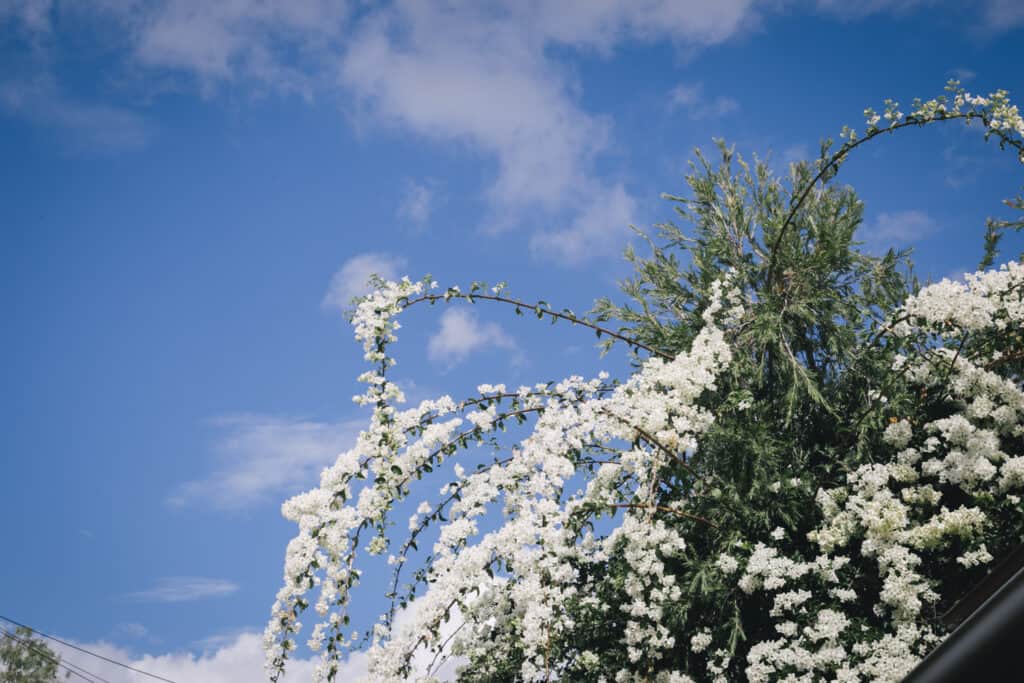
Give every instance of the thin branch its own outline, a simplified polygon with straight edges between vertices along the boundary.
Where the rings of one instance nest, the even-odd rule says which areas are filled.
[[[868,132],[865,136],[852,143],[846,143],[824,163],[816,175],[800,194],[798,198],[791,206],[775,239],[772,244],[769,254],[770,258],[766,279],[769,287],[773,281],[773,275],[777,258],[778,249],[787,230],[791,225],[797,213],[807,199],[817,183],[833,168],[837,170],[848,154],[861,145],[885,133],[912,126],[922,126],[932,122],[966,118],[966,119],[979,118],[985,121],[986,117],[973,111],[962,113],[946,113],[940,117],[929,119],[910,119]]]
[[[714,528],[718,528],[717,524],[704,517],[673,508],[668,506],[626,503],[612,504],[609,507],[632,509],[649,509],[662,512],[671,513],[705,523]]]
[[[666,454],[696,476],[697,473],[684,457],[673,451],[659,442],[657,439],[641,428],[629,423],[619,416],[612,415],[623,422],[636,431],[640,437]]]
[[[464,299],[471,303],[477,299],[508,304],[521,308],[533,310],[537,315],[542,316],[546,315],[554,319],[559,319],[583,326],[620,341],[628,345],[645,351],[666,360],[672,360],[673,356],[669,354],[581,318],[551,309],[502,296],[472,293],[468,294],[460,293],[455,295],[433,294],[423,295],[417,298],[408,300],[405,306],[407,308],[422,302],[448,301],[453,298]]]
[[[1006,354],[989,362],[982,367],[986,370],[991,370],[1001,365],[1019,360],[1024,360],[1024,351]]]

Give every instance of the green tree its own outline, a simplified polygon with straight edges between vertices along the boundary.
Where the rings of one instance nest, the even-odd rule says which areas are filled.
[[[59,680],[60,666],[60,656],[48,647],[44,641],[33,637],[33,631],[26,627],[18,627],[12,632],[5,630],[0,638],[0,682],[5,683],[54,683]],[[64,673],[65,678],[70,674]]]

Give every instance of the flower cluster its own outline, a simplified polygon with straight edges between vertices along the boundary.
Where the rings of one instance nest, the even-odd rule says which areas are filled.
[[[950,96],[942,96],[926,101],[914,100],[909,113],[902,112],[897,101],[886,99],[883,112],[879,114],[872,108],[865,108],[864,113],[866,125],[864,136],[868,138],[903,126],[920,125],[951,119],[980,120],[984,126],[986,139],[993,134],[1004,144],[1009,144],[1018,149],[1018,157],[1024,164],[1024,151],[1019,143],[1024,136],[1024,121],[1016,105],[1011,104],[1008,91],[1002,90],[995,91],[986,97],[972,94],[963,89],[957,80],[949,80],[946,89]],[[858,131],[845,126],[840,136],[849,146],[858,142]]]
[[[389,510],[408,494],[411,481],[432,470],[469,443],[478,443],[512,416],[537,415],[532,433],[512,450],[512,457],[469,474],[456,464],[457,482],[444,488],[439,504],[423,503],[408,525],[415,536],[432,522],[441,526],[424,580],[428,590],[416,599],[415,617],[401,629],[393,630],[390,615],[374,629],[370,654],[372,675],[379,680],[404,680],[416,649],[440,645],[439,627],[456,608],[476,622],[454,639],[453,651],[470,654],[475,646],[492,648],[503,639],[513,639],[525,654],[521,675],[529,681],[552,669],[546,653],[551,641],[574,626],[560,606],[579,596],[579,563],[602,563],[613,555],[624,557],[632,569],[625,591],[632,599],[621,607],[628,620],[624,638],[636,660],[674,645],[674,637],[660,622],[660,605],[680,597],[661,560],[686,548],[674,530],[653,519],[660,479],[674,468],[686,467],[686,454],[696,448],[699,435],[713,422],[713,415],[696,403],[732,357],[724,332],[743,314],[737,287],[716,287],[717,297],[703,314],[707,324],[689,351],[669,361],[650,358],[631,379],[614,388],[606,387],[603,376],[588,382],[578,377],[508,393],[503,386],[482,385],[480,397],[459,404],[446,396],[403,411],[391,406],[405,399],[384,373],[394,361],[385,353],[399,326],[395,318],[409,298],[424,291],[425,283],[386,282],[356,308],[352,324],[369,360],[380,368],[361,377],[368,389],[356,402],[375,406],[369,428],[359,435],[356,445],[322,473],[320,487],[284,503],[283,514],[300,528],[287,550],[284,581],[265,635],[270,672],[277,674],[294,645],[310,589],[319,588],[315,608],[321,620],[308,644],[324,656],[316,675],[331,680],[341,654],[356,643],[344,634],[351,592],[361,576],[355,565],[364,532],[375,534],[366,549],[371,554],[384,554],[391,542],[385,534]],[[622,442],[613,461],[601,463],[587,489],[569,496],[565,486],[590,459],[588,449]],[[620,526],[600,544],[579,531],[587,518],[626,507]],[[501,501],[505,524],[479,538],[478,519]],[[490,607],[496,602],[508,605],[515,618],[496,619]],[[494,573],[498,567],[514,575],[513,581]],[[408,542],[393,563],[402,565]],[[354,491],[356,481],[368,482]]]

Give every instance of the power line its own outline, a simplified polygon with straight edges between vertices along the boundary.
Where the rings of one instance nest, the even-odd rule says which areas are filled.
[[[83,667],[61,657],[60,665],[73,668],[91,677],[100,683],[109,683],[111,682],[99,675],[88,670]]]
[[[111,683],[108,680],[74,663],[62,658],[60,662],[60,665],[73,668],[88,675],[100,683]]]
[[[0,615],[0,620],[6,621],[14,625],[32,629],[37,634],[58,643],[107,662],[166,683],[176,683],[175,681],[155,674],[150,673],[88,650],[40,631],[2,615]]]
[[[31,639],[24,639],[0,626],[0,631],[7,637],[20,643],[40,656],[84,680],[88,683],[97,683],[98,680],[102,683],[108,683],[110,682],[80,667],[71,668],[75,666],[64,662],[43,650],[37,648]],[[75,670],[76,668],[81,669],[81,673]]]

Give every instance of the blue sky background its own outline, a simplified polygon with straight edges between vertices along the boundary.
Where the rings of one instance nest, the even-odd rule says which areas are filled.
[[[319,470],[350,442],[366,416],[351,404],[362,357],[338,309],[368,273],[434,275],[444,284],[508,280],[514,293],[582,311],[630,272],[621,256],[631,223],[643,228],[674,216],[660,192],[683,192],[682,174],[694,148],[725,136],[744,156],[771,154],[776,166],[814,154],[819,139],[861,122],[864,107],[940,94],[947,77],[958,76],[970,91],[1024,93],[1024,4],[1008,0],[972,3],[872,0],[854,8],[838,2],[428,3],[109,1],[0,0],[0,304],[7,315],[0,341],[3,552],[0,613],[195,680],[251,680],[216,656],[234,647],[247,662],[255,645],[240,634],[261,630],[278,584],[290,528],[278,515],[281,500],[315,484]],[[1020,189],[1022,173],[1014,158],[969,129],[946,124],[875,142],[855,155],[839,176],[866,200],[864,237],[873,247],[912,246],[923,276],[954,276],[978,263],[984,217],[1007,214],[999,202]],[[416,312],[405,325],[397,371],[413,398],[469,392],[479,382],[527,383],[627,367],[619,355],[600,361],[588,334],[479,308],[442,321],[439,308]],[[159,660],[141,659],[146,654],[184,653]]]

